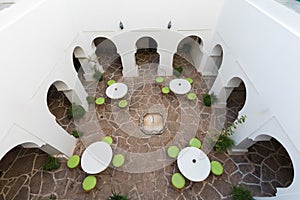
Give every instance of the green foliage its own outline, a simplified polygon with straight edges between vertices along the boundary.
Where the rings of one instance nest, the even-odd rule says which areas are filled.
[[[87,96],[86,99],[89,105],[90,104],[94,104],[95,103],[95,99],[97,99],[93,96]]]
[[[180,66],[176,66],[178,67],[174,67],[173,70],[173,75],[177,76],[178,78],[180,76],[183,70],[184,69]]]
[[[73,132],[72,130],[72,135],[76,138],[78,138],[82,136],[83,136],[83,132],[75,130]]]
[[[252,192],[247,189],[241,186],[233,186],[233,200],[253,200],[253,198],[251,193]]]
[[[55,194],[51,194],[49,198],[49,200],[56,200],[57,198]]]
[[[61,164],[58,160],[57,158],[50,156],[48,156],[48,158],[46,162],[44,164],[43,169],[47,171],[51,171],[55,170],[59,168]]]
[[[112,195],[107,199],[110,200],[128,200],[127,196],[125,195],[124,195],[117,193],[113,190],[112,191]]]
[[[211,105],[217,101],[217,99],[215,95],[213,94],[215,93],[210,94],[206,93],[202,95],[203,99],[203,102],[205,106],[210,107]]]
[[[214,149],[216,151],[220,153],[225,151],[228,149],[232,148],[234,145],[234,140],[232,140],[229,136],[233,135],[236,128],[237,128],[238,124],[241,124],[245,122],[247,116],[245,115],[243,115],[232,123],[233,122],[229,122],[225,128],[218,134],[214,136],[210,139],[210,142]]]
[[[72,118],[77,119],[82,118],[86,111],[84,109],[81,105],[78,105],[74,103],[72,103],[72,104],[68,109],[67,111],[69,116]]]
[[[214,150],[219,153],[224,152],[228,149],[229,149],[234,146],[234,142],[231,138],[226,135],[219,135],[218,139],[215,144],[214,146]]]
[[[93,78],[99,81],[100,83],[103,79],[103,75],[99,70],[95,70],[94,75],[93,73]]]

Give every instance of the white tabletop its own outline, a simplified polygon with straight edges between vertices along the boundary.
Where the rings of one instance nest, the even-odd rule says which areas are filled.
[[[210,172],[210,161],[206,154],[201,150],[197,148],[193,147],[186,147],[180,151],[177,162],[180,172],[188,179],[196,182],[205,180],[208,176]]]
[[[169,88],[170,86],[171,91],[175,93],[176,94],[184,94],[188,93],[191,89],[191,85],[187,80],[183,79],[172,79],[174,80],[170,81]]]
[[[127,94],[128,90],[127,84],[126,86],[124,83],[115,83],[111,85],[106,89],[106,94],[109,98],[114,99],[119,99],[123,97]]]
[[[112,149],[109,144],[105,142],[99,141],[101,142],[97,142],[93,143],[87,147],[85,151],[83,152],[81,160],[81,166],[84,171],[89,174],[96,174],[106,169],[109,165],[112,159]]]

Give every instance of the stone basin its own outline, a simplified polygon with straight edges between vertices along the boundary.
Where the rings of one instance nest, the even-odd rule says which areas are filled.
[[[140,128],[142,132],[148,135],[154,135],[161,134],[164,132],[165,128],[165,121],[163,115],[159,113],[146,113],[145,115],[140,118]]]

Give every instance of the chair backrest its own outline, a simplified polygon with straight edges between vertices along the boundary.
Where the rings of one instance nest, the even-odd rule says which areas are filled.
[[[80,161],[80,157],[78,155],[74,155],[72,156],[68,159],[67,164],[68,168],[72,169],[77,167],[79,165]]]
[[[112,160],[112,165],[115,167],[120,167],[124,164],[125,160],[125,157],[121,154],[118,154],[114,155],[114,156]]]
[[[222,175],[223,173],[223,167],[221,163],[217,161],[212,161],[211,164],[211,172],[216,175]]]
[[[177,157],[179,153],[179,148],[176,146],[170,146],[167,151],[169,157],[173,158],[177,158]]]
[[[82,188],[86,191],[89,191],[95,188],[97,181],[96,177],[91,175],[90,175],[86,177],[85,177],[82,184]]]
[[[201,148],[202,144],[200,140],[197,138],[193,138],[189,141],[189,145],[192,147],[199,148]]]
[[[175,188],[180,189],[184,188],[185,184],[185,178],[179,173],[174,173],[172,176],[172,184]]]

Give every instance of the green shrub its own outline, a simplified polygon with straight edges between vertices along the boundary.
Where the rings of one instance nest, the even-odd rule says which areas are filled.
[[[93,96],[87,96],[86,99],[89,105],[90,104],[94,104],[95,103],[95,99],[97,99]]]
[[[217,99],[216,97],[213,93],[211,94],[206,93],[202,95],[203,99],[203,102],[205,106],[209,107],[214,103],[218,100]]]
[[[177,76],[178,78],[180,76],[183,70],[184,69],[180,66],[176,66],[178,67],[174,67],[173,70],[173,75]]]
[[[103,79],[103,75],[99,70],[95,70],[94,75],[93,73],[93,78],[99,81],[100,83]]]
[[[56,200],[57,198],[55,194],[51,194],[49,198],[49,200]]]
[[[55,170],[59,168],[61,164],[58,160],[58,159],[52,156],[48,156],[48,158],[46,162],[45,163],[44,162],[43,169],[47,171],[51,171]]]
[[[72,130],[72,135],[76,138],[78,138],[82,136],[83,136],[83,132],[75,130],[73,132]]]
[[[128,200],[127,196],[125,195],[123,195],[118,193],[118,195],[113,189],[112,191],[112,195],[107,199],[110,200]]]
[[[253,200],[253,198],[251,193],[252,192],[247,189],[241,186],[233,186],[233,200]]]
[[[72,103],[72,105],[68,108],[67,112],[68,110],[68,114],[71,118],[78,119],[82,117],[84,116],[82,115],[84,115],[86,111],[84,109],[81,105],[78,105],[74,103]]]
[[[232,148],[234,146],[234,142],[229,136],[225,135],[219,135],[218,139],[215,144],[214,146],[214,150],[219,153],[224,152],[228,149]]]

